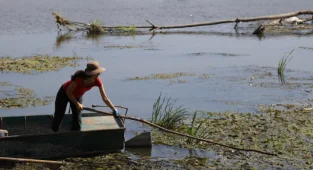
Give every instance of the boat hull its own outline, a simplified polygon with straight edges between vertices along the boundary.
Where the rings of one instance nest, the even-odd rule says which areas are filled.
[[[118,152],[123,149],[125,140],[124,138],[125,128],[118,118],[114,118],[111,116],[101,116],[94,114],[96,115],[85,115],[82,119],[82,131],[70,131],[71,117],[67,116],[62,124],[60,131],[56,133],[51,131],[50,126],[52,118],[47,115],[43,116],[14,117],[1,118],[1,128],[8,130],[10,136],[0,138],[0,157],[34,158],[48,159],[55,158],[60,158],[90,155],[111,152]]]

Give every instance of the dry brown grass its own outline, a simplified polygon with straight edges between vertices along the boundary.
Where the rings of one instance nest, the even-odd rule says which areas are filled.
[[[70,21],[62,17],[61,15],[54,12],[51,14],[54,15],[55,19],[55,22],[60,25],[63,26],[65,26],[70,25]]]

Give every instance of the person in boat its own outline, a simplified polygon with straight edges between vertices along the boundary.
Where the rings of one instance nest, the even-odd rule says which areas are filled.
[[[69,80],[63,84],[61,86],[57,93],[55,101],[55,108],[54,117],[52,122],[51,129],[55,132],[59,131],[60,126],[66,111],[66,107],[69,102],[72,112],[72,126],[71,131],[81,131],[81,113],[83,109],[82,98],[85,92],[89,91],[93,87],[98,87],[102,98],[105,104],[111,108],[115,117],[118,115],[118,111],[106,95],[102,81],[99,77],[100,73],[106,70],[105,68],[101,67],[97,61],[87,63],[86,70],[78,70],[75,74],[71,76],[71,80]]]

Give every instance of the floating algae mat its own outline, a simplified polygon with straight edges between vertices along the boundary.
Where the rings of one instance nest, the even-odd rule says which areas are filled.
[[[144,80],[161,79],[171,79],[180,77],[189,76],[193,76],[197,75],[193,73],[181,72],[176,72],[174,73],[164,73],[152,74],[147,76],[141,77],[136,77],[128,78],[128,80]]]
[[[193,56],[207,56],[205,55],[218,56],[231,57],[240,56],[248,56],[248,54],[243,54],[227,53],[212,52],[206,53],[208,52],[198,52],[194,53],[190,53],[186,55]]]
[[[215,76],[215,74],[209,74],[205,73],[197,75],[197,74],[190,72],[176,72],[172,73],[162,73],[152,74],[145,76],[141,77],[137,76],[138,77],[131,77],[126,79],[129,80],[165,80],[169,80],[170,85],[175,84],[184,84],[192,81],[193,80],[189,81],[181,79],[182,78],[193,77],[198,76],[198,78],[193,81],[195,81],[200,80],[198,79],[203,80],[208,79]]]
[[[137,45],[112,45],[110,46],[104,46],[104,48],[113,48],[124,49],[139,48],[143,48],[143,46]]]
[[[0,108],[23,108],[31,106],[35,107],[36,106],[40,106],[49,105],[54,99],[55,98],[51,96],[42,98],[37,98],[33,90],[25,88],[15,86],[15,87],[14,91],[10,90],[5,91],[1,91],[1,88],[0,91]],[[6,82],[0,82],[0,85],[3,84],[3,86],[14,86]]]
[[[89,60],[92,58],[86,57],[86,58],[74,56],[70,57],[49,56],[47,55],[38,55],[40,56],[25,57],[21,58],[1,57],[0,58],[0,71],[5,72],[14,72],[28,74],[34,74],[35,72],[39,72],[56,71],[64,67],[68,66],[75,67],[79,66],[78,61],[84,59]]]
[[[312,109],[308,109],[302,106],[293,106],[287,105],[285,106],[279,106],[284,109],[279,109],[275,106],[265,107],[260,110],[261,114],[251,113],[236,113],[232,112],[218,113],[203,112],[202,116],[197,118],[195,128],[202,122],[197,134],[194,136],[202,137],[217,142],[228,145],[246,149],[254,149],[276,154],[279,156],[269,156],[253,152],[239,152],[235,150],[225,148],[203,142],[194,141],[189,145],[186,138],[171,134],[154,131],[152,134],[153,143],[170,145],[171,146],[178,146],[186,148],[202,148],[216,151],[218,158],[211,158],[208,160],[210,166],[222,168],[241,168],[248,165],[249,169],[258,168],[265,169],[279,168],[286,169],[313,169],[313,113]],[[181,125],[176,131],[185,132],[185,125]]]
[[[60,167],[59,170],[85,169],[92,170],[105,170],[109,169],[113,170],[117,169],[122,170],[139,170],[160,169],[164,169],[166,166],[166,169],[180,170],[208,168],[209,167],[206,162],[206,158],[190,157],[186,157],[185,159],[179,160],[154,159],[147,157],[137,155],[133,155],[130,153],[124,152],[126,153],[114,153],[101,156],[86,158],[68,158],[64,160],[65,164]],[[28,164],[24,165],[22,164],[18,164],[13,168],[17,170],[32,169],[46,169],[48,170],[48,166],[40,164]]]
[[[264,32],[271,33],[289,33],[305,31],[311,31],[313,27],[313,24],[301,24],[297,25],[267,25],[265,28]]]

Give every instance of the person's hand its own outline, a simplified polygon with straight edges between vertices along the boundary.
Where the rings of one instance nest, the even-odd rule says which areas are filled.
[[[80,113],[82,111],[84,106],[80,103],[77,103],[77,108]]]
[[[113,115],[114,117],[118,117],[119,112],[118,111],[115,107],[113,110]]]

